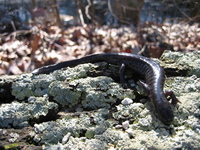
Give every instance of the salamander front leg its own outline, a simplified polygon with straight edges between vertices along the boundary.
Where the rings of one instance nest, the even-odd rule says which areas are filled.
[[[147,94],[150,95],[150,90],[149,85],[140,80],[139,79],[139,83],[140,83]]]
[[[166,98],[169,97],[171,98],[169,99],[168,100],[172,99],[170,100],[172,100],[171,103],[171,105],[172,103],[175,107],[178,102],[181,103],[176,97],[174,93],[172,92],[174,91],[166,91],[165,94]]]
[[[123,62],[120,67],[119,72],[120,81],[122,84],[124,88],[128,88],[128,85],[124,77],[125,65]]]

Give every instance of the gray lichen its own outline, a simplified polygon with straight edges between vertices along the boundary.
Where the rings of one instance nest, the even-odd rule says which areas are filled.
[[[92,68],[97,68],[97,66],[93,64],[87,63],[89,64],[85,64],[79,65],[75,67],[71,68],[69,67],[66,69],[65,70],[63,69],[58,70],[52,73],[52,77],[53,76],[57,79],[55,80],[61,81],[70,80],[82,78],[88,77],[87,76],[88,71]]]
[[[77,138],[71,137],[68,143],[64,145],[59,143],[54,145],[45,145],[43,149],[48,150],[62,149],[65,150],[63,149],[77,150],[81,149],[82,150],[104,150],[108,148],[108,145],[104,142],[100,141],[102,140],[92,139],[88,139],[83,137],[81,138]]]
[[[91,150],[95,149],[99,150],[108,149],[164,149],[168,150],[187,149],[200,149],[200,125],[199,121],[200,111],[200,97],[199,60],[199,52],[188,53],[170,52],[166,51],[162,57],[162,61],[158,61],[165,68],[172,68],[176,70],[187,70],[186,77],[181,76],[171,77],[167,77],[165,85],[165,90],[173,90],[180,102],[177,107],[171,106],[174,113],[174,120],[171,125],[166,126],[156,117],[151,103],[147,99],[144,104],[140,103],[135,103],[135,96],[132,90],[123,88],[120,84],[115,82],[112,78],[104,76],[92,77],[88,76],[88,72],[96,69],[98,65],[90,64],[85,64],[70,68],[62,69],[54,72],[48,75],[33,75],[27,74],[20,76],[12,86],[12,93],[19,101],[0,105],[0,127],[21,127],[29,125],[28,119],[39,118],[48,114],[51,109],[56,115],[58,103],[61,108],[62,114],[59,118],[44,122],[34,124],[34,130],[30,135],[34,142],[44,145],[44,149],[75,149]],[[134,86],[139,89],[138,85]],[[129,101],[124,103],[128,99]],[[53,100],[53,102],[48,101]]]
[[[66,82],[56,81],[51,83],[49,87],[49,95],[53,96],[54,98],[59,104],[64,105],[71,107],[79,103],[81,103],[84,108],[96,109],[99,108],[109,108],[110,104],[114,104],[115,103],[117,99],[121,99],[127,97],[134,98],[134,96],[131,90],[126,90],[124,89],[113,81],[112,79],[108,77],[101,76],[99,77],[94,77],[96,78],[89,77],[80,79],[76,79],[71,81]]]
[[[55,80],[54,76],[41,75],[39,76],[34,76],[31,74],[24,74],[19,77],[17,81],[12,84],[12,93],[17,99],[22,100],[26,98],[26,97],[35,96],[42,96],[48,93],[48,88],[49,84],[53,82]]]
[[[48,97],[44,96],[45,97],[33,97],[29,98],[29,102],[27,103],[11,102],[13,103],[7,104],[2,104],[0,107],[0,126],[1,128],[4,127],[8,128],[13,127],[17,128],[22,127],[28,126],[30,125],[28,121],[31,119],[37,119],[41,116],[46,116],[49,112],[49,110],[53,110],[56,111],[58,106],[57,104],[48,101]]]
[[[170,90],[172,87],[175,92],[179,94],[184,93],[196,92],[200,92],[200,78],[196,78],[198,77],[195,75],[193,75],[189,77],[182,77],[170,78],[166,80],[166,89]]]
[[[105,117],[108,115],[109,111],[104,109],[100,109],[98,112],[98,116],[94,115],[96,114],[87,114],[82,113],[79,117],[75,118],[68,116],[61,119],[55,120],[57,121],[46,122],[39,124],[35,124],[35,132],[38,134],[42,134],[40,137],[36,136],[34,137],[36,141],[40,141],[44,143],[50,143],[55,144],[63,138],[64,136],[65,135],[70,132],[73,137],[80,137],[83,135],[87,137],[87,138],[91,138],[96,134],[100,134],[104,132],[110,125],[109,122],[106,121]],[[92,125],[91,122],[91,115],[93,116],[94,121],[96,124],[96,126]],[[93,134],[92,136],[90,135]]]
[[[165,51],[162,56],[161,59],[162,60],[161,65],[165,67],[174,68],[181,70],[187,70],[187,74],[188,76],[195,75],[198,77],[200,77],[200,51],[195,51],[192,53],[185,53],[177,52]]]
[[[172,106],[174,113],[175,117],[173,123],[169,126],[164,125],[155,117],[154,112],[150,103],[146,102],[144,105],[140,103],[132,103],[125,105],[122,104],[116,105],[117,110],[113,112],[114,111],[109,111],[115,121],[108,121],[110,125],[101,132],[97,133],[93,125],[90,123],[86,125],[87,130],[85,136],[86,137],[75,137],[72,135],[69,140],[66,144],[55,144],[54,146],[62,147],[70,149],[76,149],[80,148],[85,149],[88,142],[94,140],[101,141],[101,144],[94,145],[94,143],[90,145],[91,147],[86,148],[91,149],[96,145],[96,149],[107,149],[111,148],[116,149],[167,149],[171,150],[180,149],[199,149],[200,135],[200,130],[199,119],[200,114],[199,103],[200,98],[199,89],[199,78],[196,76],[191,76],[187,75],[190,77],[175,77],[167,79],[165,86],[165,90],[173,90],[178,97],[178,99],[182,102],[178,104],[178,108]],[[123,127],[123,122],[119,123],[120,120],[124,120],[128,121],[129,125],[125,130]],[[106,119],[104,118],[100,123],[105,124]],[[118,126],[118,129],[114,129],[112,125]],[[92,115],[94,120],[97,118]],[[177,56],[175,60],[180,58]]]
[[[51,74],[47,75],[41,75],[35,76],[26,74],[19,77],[17,82],[13,83],[12,88],[12,93],[16,98],[21,100],[27,97],[34,96],[41,96],[47,94],[52,97],[60,104],[64,106],[72,107],[80,103],[82,104],[84,108],[88,108],[93,109],[107,107],[105,108],[109,108],[111,104],[114,104],[118,99],[122,99],[126,97],[133,99],[135,98],[132,90],[127,89],[123,89],[120,85],[116,83],[109,77],[102,76],[96,77],[86,77],[87,73],[91,68],[95,68],[97,66],[90,64],[83,64],[67,70],[58,70]]]

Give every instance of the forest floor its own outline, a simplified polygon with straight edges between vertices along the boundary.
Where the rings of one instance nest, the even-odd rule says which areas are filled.
[[[96,53],[125,52],[144,55],[148,57],[152,57],[159,58],[165,50],[186,52],[200,50],[200,28],[199,24],[190,25],[185,23],[173,24],[159,24],[149,23],[143,25],[136,30],[129,27],[112,28],[107,26],[100,27],[91,25],[87,26],[81,26],[71,27],[65,30],[62,30],[56,26],[34,26],[29,30],[21,30],[9,33],[0,34],[0,74],[20,74],[24,72],[30,72],[36,68],[46,65],[52,64],[68,60],[82,57],[89,54]]]

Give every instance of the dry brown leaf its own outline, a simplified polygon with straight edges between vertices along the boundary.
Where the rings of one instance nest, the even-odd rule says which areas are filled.
[[[10,65],[8,68],[8,74],[21,74],[22,72],[16,64],[16,63],[12,61],[11,60]]]

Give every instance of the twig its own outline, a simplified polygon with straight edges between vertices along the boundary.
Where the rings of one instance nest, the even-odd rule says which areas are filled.
[[[172,0],[174,4],[174,5],[180,13],[182,13],[185,17],[191,21],[192,19],[185,13],[178,7],[176,2],[174,1],[176,0]]]

